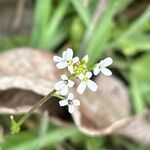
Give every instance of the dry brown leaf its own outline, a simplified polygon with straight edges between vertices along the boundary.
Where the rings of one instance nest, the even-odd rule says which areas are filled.
[[[129,115],[130,109],[130,105],[126,87],[125,86],[120,80],[112,76],[113,77],[109,77],[99,76],[96,81],[99,87],[98,91],[96,93],[90,92],[88,89],[83,96],[78,96],[81,101],[81,105],[79,109],[78,108],[74,114],[73,113],[73,118],[75,123],[81,132],[92,136],[96,136],[110,134],[121,134],[126,136],[138,142],[145,144],[150,144],[150,134],[149,136],[150,128],[150,111],[145,111],[145,112],[134,117]]]
[[[87,90],[83,96],[78,96],[81,101],[81,106],[73,115],[73,116],[75,123],[81,131],[87,134],[92,135],[96,135],[107,134],[111,133],[117,128],[125,124],[128,120],[129,110],[130,108],[128,96],[126,87],[121,82],[120,80],[114,77],[109,77],[99,76],[96,81],[99,87],[98,91],[94,93]]]
[[[11,114],[15,114],[24,113],[28,111],[33,105],[45,95],[49,93],[53,88],[54,84],[60,77],[60,72],[57,70],[55,65],[52,60],[53,55],[52,54],[48,52],[44,52],[36,50],[29,48],[23,48],[21,49],[16,49],[5,52],[0,54],[0,113]],[[53,98],[41,107],[42,110],[49,110],[49,111],[51,115],[57,117],[53,119],[55,122],[64,121],[68,119],[70,115],[68,115],[68,113],[64,108],[60,108],[58,101],[56,98]]]
[[[131,118],[130,123],[129,121],[127,125],[121,127],[121,128],[116,131],[118,133],[120,133],[130,138],[131,138],[136,141],[144,144],[149,144],[150,146],[150,133],[149,135],[150,131],[150,110],[145,110],[144,112],[136,116]]]

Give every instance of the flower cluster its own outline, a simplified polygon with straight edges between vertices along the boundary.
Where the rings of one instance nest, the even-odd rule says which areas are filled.
[[[74,80],[75,78],[80,80],[80,83],[77,88],[77,92],[80,94],[83,94],[87,86],[91,91],[95,92],[96,91],[98,87],[96,83],[95,82],[91,80],[92,75],[98,75],[100,72],[107,76],[110,76],[112,73],[107,67],[113,63],[112,58],[109,57],[102,60],[94,66],[92,70],[89,70],[88,67],[88,62],[89,60],[87,55],[80,60],[78,57],[73,57],[73,50],[69,48],[67,50],[63,52],[62,57],[56,56],[53,57],[53,61],[57,63],[56,66],[59,69],[63,69],[68,68],[70,75],[68,76],[65,74],[61,75],[61,80],[56,83],[55,86],[55,90],[61,95],[67,97],[63,100],[62,100],[59,102],[60,106],[68,106],[68,111],[73,114],[75,107],[80,105],[80,101],[76,99],[74,99],[74,95],[70,92],[69,93],[69,88],[73,87],[75,84]]]

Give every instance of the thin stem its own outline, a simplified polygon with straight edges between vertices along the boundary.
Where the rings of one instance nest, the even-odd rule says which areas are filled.
[[[65,99],[65,97],[57,94],[58,93],[54,93],[53,96],[58,98],[61,99]]]
[[[41,106],[49,99],[53,96],[54,96],[54,95],[56,91],[57,90],[54,90],[52,91],[47,95],[35,104],[23,117],[18,121],[18,125],[21,126],[25,121],[34,111],[36,109]]]

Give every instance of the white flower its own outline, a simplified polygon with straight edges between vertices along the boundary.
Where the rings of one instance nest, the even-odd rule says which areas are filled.
[[[71,93],[69,93],[68,97],[64,100],[59,101],[59,105],[62,106],[67,106],[68,104],[68,109],[69,113],[73,113],[74,111],[74,109],[75,107],[80,105],[80,101],[76,99],[74,99],[74,95]]]
[[[74,57],[73,59],[73,50],[69,48],[65,51],[64,50],[62,57],[56,56],[53,57],[53,61],[58,63],[56,64],[58,65],[56,65],[58,69],[63,69],[67,67],[68,67],[69,72],[72,73],[73,71],[73,65],[79,61],[79,58],[78,57]]]
[[[81,79],[81,82],[78,87],[77,90],[78,93],[83,94],[84,90],[85,92],[86,87],[87,85],[89,89],[93,91],[96,91],[98,87],[97,88],[97,84],[93,81],[89,79],[92,77],[92,73],[90,72],[85,73],[87,74],[81,74],[79,75],[79,79]]]
[[[95,68],[93,70],[94,75],[98,75],[101,71],[104,75],[108,76],[112,75],[112,73],[109,69],[105,68],[112,64],[113,61],[112,58],[108,57],[106,58],[105,59],[100,61],[100,63],[96,64]]]
[[[68,93],[68,87],[72,87],[75,83],[71,80],[69,80],[67,76],[64,74],[60,76],[62,77],[61,78],[62,80],[57,82],[55,85],[55,90],[60,91],[58,92],[62,95],[67,95]]]

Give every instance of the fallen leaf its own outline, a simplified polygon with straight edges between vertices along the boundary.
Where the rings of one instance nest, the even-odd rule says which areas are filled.
[[[127,125],[123,126],[119,129],[116,132],[126,136],[133,139],[134,140],[143,144],[149,144],[150,146],[150,133],[149,135],[150,129],[150,110],[145,110],[144,112],[134,117],[129,121]]]
[[[24,48],[20,49],[14,49],[0,54],[0,114],[20,114],[25,113],[38,101],[44,96],[48,94],[49,92],[53,90],[55,82],[59,80],[60,78],[60,73],[56,67],[54,62],[52,60],[53,54],[49,52],[44,52],[29,48]],[[71,120],[71,117],[67,111],[59,106],[57,98],[52,98],[42,106],[37,112],[48,110],[50,114],[53,121],[57,123],[61,123],[66,121]]]
[[[80,130],[85,133],[91,135],[95,135],[108,134],[112,133],[115,129],[127,123],[129,119],[128,117],[129,115],[130,105],[127,90],[124,84],[118,79],[114,77],[107,77],[101,76],[96,79],[99,88],[98,89],[94,94],[94,92],[90,92],[90,90],[87,90],[83,96],[78,96],[81,101],[81,105],[79,109],[77,109],[73,116],[75,123]]]

